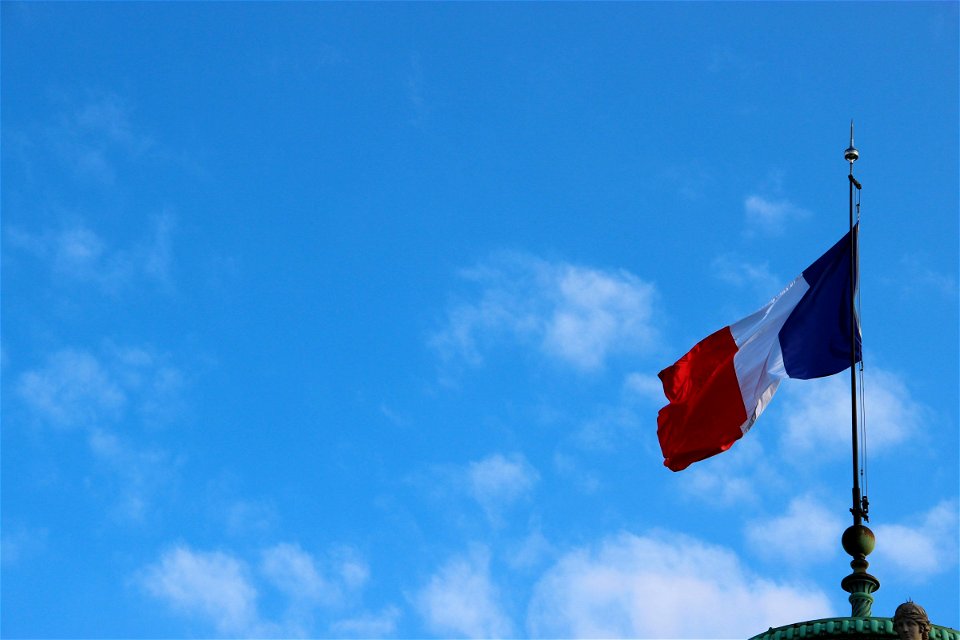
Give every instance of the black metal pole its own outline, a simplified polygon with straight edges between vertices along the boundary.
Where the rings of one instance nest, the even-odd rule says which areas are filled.
[[[853,194],[854,192],[853,165],[850,161],[849,188],[849,218],[851,249],[850,282],[851,351],[850,379],[851,383],[851,413],[852,437],[853,488],[852,492],[853,506],[852,511],[855,525],[862,525],[861,489],[859,483],[859,455],[858,438],[856,368],[857,324],[855,312],[855,295],[857,272],[857,241],[854,230]]]
[[[853,122],[851,121],[851,137],[850,146],[845,153],[845,158],[850,164],[849,180],[851,261],[850,265],[851,365],[852,448],[853,456],[853,505],[851,509],[855,523],[845,530],[841,540],[843,548],[852,558],[850,565],[853,571],[841,581],[841,587],[849,593],[852,616],[858,618],[870,617],[874,599],[872,594],[880,588],[879,580],[866,572],[869,566],[866,558],[874,549],[876,540],[872,531],[862,523],[867,517],[866,501],[860,496],[856,380],[857,342],[859,335],[855,299],[858,271],[857,239],[854,224],[854,188],[861,189],[860,185],[853,176],[853,163],[860,157],[853,140]]]
[[[859,481],[859,460],[856,379],[857,345],[857,322],[855,302],[855,295],[857,280],[858,257],[857,252],[858,244],[854,228],[854,187],[860,188],[853,175],[853,164],[859,157],[859,152],[854,146],[853,124],[851,120],[850,137],[850,146],[845,152],[845,158],[849,163],[849,222],[851,249],[850,266],[850,292],[849,309],[851,321],[851,354],[850,358],[851,404],[852,455],[853,475],[852,500],[853,504],[851,510],[854,520],[854,525],[861,525],[864,516]]]

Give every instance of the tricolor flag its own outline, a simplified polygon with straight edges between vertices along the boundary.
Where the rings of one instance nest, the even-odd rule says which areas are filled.
[[[743,319],[712,334],[697,344],[677,362],[659,373],[669,404],[661,409],[658,416],[658,434],[665,465],[673,471],[680,471],[693,463],[727,450],[748,431],[770,401],[782,378],[811,379],[835,374],[850,366],[852,323],[856,321],[851,304],[856,274],[851,278],[851,252],[856,250],[857,231],[855,227],[764,307]],[[861,357],[860,330],[857,322],[856,341],[856,361]]]

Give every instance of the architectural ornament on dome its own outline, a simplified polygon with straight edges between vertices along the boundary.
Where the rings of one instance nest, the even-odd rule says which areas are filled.
[[[929,640],[931,625],[926,612],[923,607],[911,601],[908,601],[898,606],[893,617],[894,628],[899,640]]]

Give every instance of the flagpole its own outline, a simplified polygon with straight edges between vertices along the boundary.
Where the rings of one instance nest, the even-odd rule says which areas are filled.
[[[858,271],[857,240],[854,236],[854,186],[860,187],[853,174],[854,163],[860,156],[854,145],[854,135],[853,122],[851,119],[850,132],[850,145],[843,155],[849,163],[849,227],[851,239],[850,290],[849,310],[851,321],[851,333],[850,337],[851,351],[850,360],[852,453],[853,473],[852,500],[852,510],[854,525],[861,525],[866,514],[863,508],[859,478],[859,456],[856,381],[857,343],[857,321],[855,305],[855,295]]]
[[[851,359],[850,365],[851,377],[852,439],[853,474],[852,505],[853,525],[846,529],[842,536],[842,547],[853,558],[850,564],[853,572],[841,581],[841,587],[850,594],[849,599],[852,617],[870,617],[874,599],[871,594],[880,588],[879,580],[866,572],[869,565],[865,557],[873,551],[876,542],[873,532],[862,523],[867,518],[866,499],[862,498],[859,480],[859,464],[856,379],[858,325],[855,304],[855,297],[858,272],[857,239],[854,234],[854,187],[859,190],[861,186],[853,176],[853,164],[859,157],[859,151],[854,147],[853,124],[851,120],[850,133],[850,146],[845,150],[844,157],[849,163],[849,210],[851,253],[850,276]]]

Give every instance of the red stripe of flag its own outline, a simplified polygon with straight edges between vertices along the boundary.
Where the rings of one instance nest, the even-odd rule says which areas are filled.
[[[728,450],[743,434],[740,427],[748,420],[734,364],[734,355],[739,351],[729,327],[724,327],[697,344],[677,362],[659,373],[669,404],[658,413],[658,435],[664,459],[664,465],[674,471],[683,470],[692,463]]]

